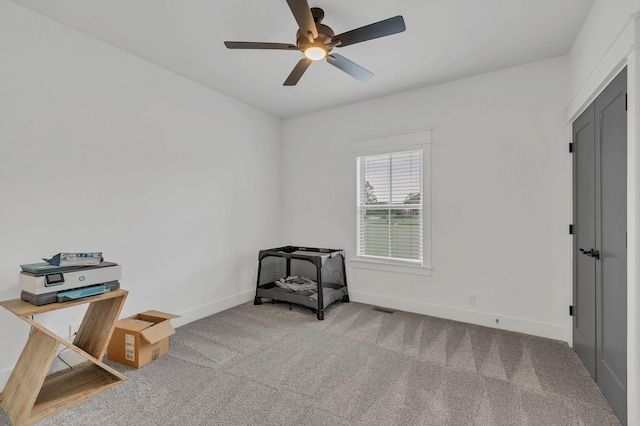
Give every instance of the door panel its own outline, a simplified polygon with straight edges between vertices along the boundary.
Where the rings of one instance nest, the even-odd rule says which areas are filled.
[[[596,125],[596,160],[600,167],[596,169],[596,199],[600,199],[600,208],[596,210],[596,232],[601,258],[596,264],[596,316],[597,320],[596,333],[596,361],[597,383],[614,410],[623,423],[626,416],[626,402],[627,304],[626,245],[627,201],[626,186],[627,174],[626,113],[625,109],[626,71],[621,72],[595,101]]]
[[[592,105],[573,123],[574,163],[574,300],[574,330],[573,337],[574,349],[593,378],[596,378],[596,260],[579,252],[580,248],[587,250],[595,247],[595,143],[594,106]]]

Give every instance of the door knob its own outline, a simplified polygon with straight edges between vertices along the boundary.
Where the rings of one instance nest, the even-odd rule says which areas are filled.
[[[581,248],[580,247],[579,251],[588,256],[593,258],[598,259],[600,258],[599,251],[594,249],[593,248],[589,250],[585,250]]]

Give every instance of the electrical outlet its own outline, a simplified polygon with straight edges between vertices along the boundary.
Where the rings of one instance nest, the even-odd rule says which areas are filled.
[[[467,293],[466,299],[466,303],[469,305],[475,305],[476,303],[476,294],[474,293]]]
[[[68,340],[71,341],[73,341],[74,340],[76,335],[78,332],[80,327],[80,323],[75,323],[77,324],[70,324],[69,327],[69,336]]]

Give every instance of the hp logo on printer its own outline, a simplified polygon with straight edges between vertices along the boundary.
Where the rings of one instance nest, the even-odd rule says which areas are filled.
[[[81,276],[78,278],[80,282],[86,281],[84,280],[86,279],[85,276]]]

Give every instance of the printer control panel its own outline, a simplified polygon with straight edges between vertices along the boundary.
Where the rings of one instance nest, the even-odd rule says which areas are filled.
[[[64,278],[62,273],[52,273],[54,274],[49,274],[45,275],[45,286],[47,287],[60,285],[64,284]]]

